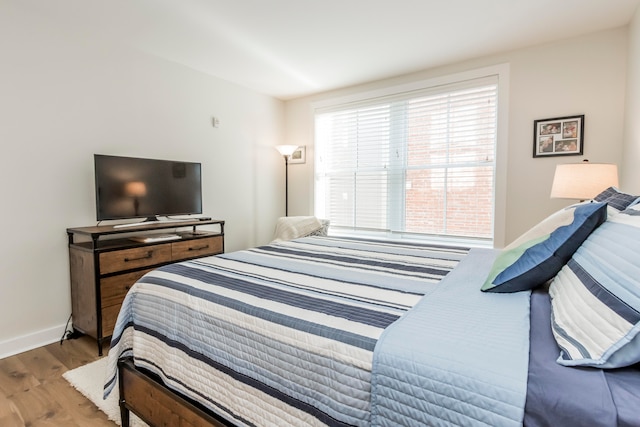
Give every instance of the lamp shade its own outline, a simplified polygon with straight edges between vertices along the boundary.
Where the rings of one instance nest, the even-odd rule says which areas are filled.
[[[550,198],[561,198],[587,200],[593,198],[608,187],[618,187],[618,175],[617,166],[613,164],[590,163],[585,161],[581,163],[556,165],[556,167]]]
[[[275,148],[284,156],[291,156],[295,151],[298,147],[299,146],[293,145],[279,145]]]

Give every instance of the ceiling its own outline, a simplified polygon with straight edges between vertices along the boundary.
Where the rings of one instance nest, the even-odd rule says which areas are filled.
[[[640,0],[155,0],[29,0],[33,9],[62,22],[75,32],[79,31],[81,35],[123,44],[284,100],[333,89],[404,74],[459,61],[626,25],[630,20]]]

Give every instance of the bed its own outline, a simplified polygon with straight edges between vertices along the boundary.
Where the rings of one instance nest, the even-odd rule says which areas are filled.
[[[550,425],[639,426],[640,416],[634,415],[640,402],[640,373],[632,356],[623,363],[610,354],[587,361],[571,356],[567,345],[558,345],[561,316],[554,316],[563,288],[568,263],[586,264],[578,255],[597,232],[610,233],[602,224],[614,223],[601,212],[611,210],[606,206],[578,222],[578,208],[570,212],[571,224],[580,223],[571,233],[573,251],[561,262],[548,291],[543,278],[530,289],[484,289],[498,266],[503,273],[505,250],[314,236],[275,242],[266,246],[164,266],[144,276],[129,292],[119,315],[109,353],[105,395],[119,387],[123,425],[127,425],[130,410],[152,425],[287,426],[403,426],[428,425],[541,426]],[[638,247],[621,261],[606,265],[621,271],[639,259],[638,239],[631,238],[624,244]],[[634,354],[635,332],[625,331],[624,336]],[[556,233],[566,241],[566,217]],[[615,218],[638,218],[627,209]],[[514,286],[512,278],[501,287]],[[553,253],[567,252],[563,246]]]

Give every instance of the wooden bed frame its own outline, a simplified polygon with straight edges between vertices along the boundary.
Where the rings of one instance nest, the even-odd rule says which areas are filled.
[[[129,427],[131,411],[152,427],[166,426],[193,427],[234,427],[231,423],[197,403],[186,398],[167,388],[157,376],[145,370],[140,369],[135,366],[131,358],[123,358],[118,361],[119,395],[119,402],[122,427]]]

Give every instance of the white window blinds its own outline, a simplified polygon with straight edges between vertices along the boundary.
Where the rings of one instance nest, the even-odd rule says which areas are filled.
[[[488,239],[493,238],[495,156],[497,128],[497,76],[347,104],[316,111],[315,122],[316,169],[315,174],[315,215],[330,219],[332,228],[360,231],[381,231],[389,233],[413,233]]]

